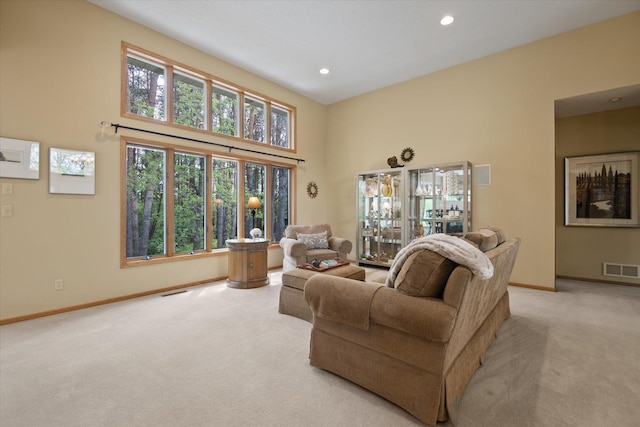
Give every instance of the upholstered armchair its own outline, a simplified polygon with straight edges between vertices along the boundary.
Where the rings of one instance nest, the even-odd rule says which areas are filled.
[[[283,272],[294,269],[299,265],[310,262],[314,259],[320,260],[340,258],[346,259],[347,255],[352,249],[352,242],[344,238],[337,237],[332,235],[330,224],[316,224],[314,225],[290,225],[285,229],[283,238],[280,241],[280,245],[283,249],[284,254],[283,265]]]

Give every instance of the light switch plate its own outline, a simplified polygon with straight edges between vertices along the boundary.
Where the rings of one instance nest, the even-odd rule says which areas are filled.
[[[3,183],[2,186],[2,194],[5,195],[12,195],[13,193],[13,184],[9,183]]]
[[[11,217],[13,213],[12,212],[12,205],[3,205],[2,208],[2,217]]]

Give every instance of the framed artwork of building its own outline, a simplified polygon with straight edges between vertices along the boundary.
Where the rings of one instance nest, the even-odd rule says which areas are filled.
[[[640,195],[640,171],[639,166],[640,152],[628,152],[565,158],[565,225],[572,226],[639,227]]]

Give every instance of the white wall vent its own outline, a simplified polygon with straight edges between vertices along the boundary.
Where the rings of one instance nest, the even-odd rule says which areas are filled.
[[[631,278],[640,278],[640,265],[632,265],[609,263],[603,263],[603,274],[607,276],[611,276]]]
[[[475,185],[478,186],[491,185],[491,164],[486,164],[484,165],[478,165],[474,166],[474,170],[473,174]]]

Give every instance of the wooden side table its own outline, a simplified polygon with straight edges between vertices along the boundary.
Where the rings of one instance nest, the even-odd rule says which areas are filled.
[[[228,261],[228,286],[232,288],[239,288],[243,289],[260,287],[267,285],[269,281],[267,273],[267,249],[270,243],[267,239],[248,239],[242,238],[240,239],[232,239],[226,240],[226,244],[229,250]]]

